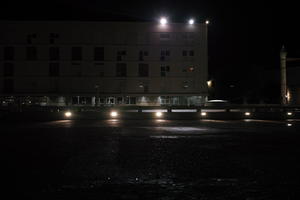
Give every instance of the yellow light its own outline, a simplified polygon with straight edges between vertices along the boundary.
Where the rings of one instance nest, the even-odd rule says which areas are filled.
[[[162,115],[162,112],[156,112],[155,115],[157,117],[162,117],[163,113]]]
[[[291,112],[287,112],[287,115],[290,116],[294,113]]]
[[[72,115],[73,114],[69,111],[65,112],[65,114],[66,117],[71,117]]]
[[[205,112],[201,112],[201,116],[207,116],[207,113]]]
[[[252,114],[249,112],[245,112],[245,116],[250,116]]]
[[[207,81],[207,84],[210,89],[212,86],[212,80],[208,80],[210,81]]]
[[[110,113],[111,117],[117,117],[118,115],[119,114],[115,111],[113,111]]]

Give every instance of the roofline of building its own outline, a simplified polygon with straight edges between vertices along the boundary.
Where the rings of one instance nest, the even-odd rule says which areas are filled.
[[[127,24],[125,23],[132,24],[159,24],[159,22],[155,21],[129,21],[131,20],[125,21],[121,21],[113,20],[109,21],[105,20],[106,21],[98,20],[0,20],[0,23],[43,23],[41,22],[46,23],[120,23]],[[185,22],[171,22],[167,24],[170,25],[175,25],[188,24]],[[205,25],[205,22],[200,22],[202,23],[197,22],[199,23],[195,23],[195,25]]]

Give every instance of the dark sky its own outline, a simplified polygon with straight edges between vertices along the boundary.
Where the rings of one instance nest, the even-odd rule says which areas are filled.
[[[209,62],[210,76],[214,78],[222,76],[222,79],[233,80],[253,66],[265,68],[279,68],[279,51],[283,43],[291,55],[296,54],[300,54],[300,31],[298,30],[300,25],[300,8],[292,1],[281,1],[284,3],[269,2],[261,0],[243,1],[217,1],[213,0],[181,1],[172,0],[157,1],[153,0],[149,1],[142,0],[138,1],[124,1],[78,0],[56,0],[30,1],[25,0],[21,3],[15,0],[11,0],[0,7],[0,15],[1,19],[31,19],[42,20],[46,19],[63,20],[131,20],[153,21],[161,15],[166,15],[170,17],[171,21],[178,22],[184,22],[189,16],[193,16],[199,21],[203,21],[208,18],[211,22],[209,29]]]

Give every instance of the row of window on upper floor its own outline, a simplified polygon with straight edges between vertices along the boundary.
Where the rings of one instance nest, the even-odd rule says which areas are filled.
[[[172,33],[167,32],[163,33],[152,33],[155,34],[159,34],[159,39],[162,41],[166,41],[170,40],[175,37],[178,38],[185,40],[194,40],[195,38],[195,34],[193,33]],[[56,40],[60,38],[60,35],[57,33],[49,33],[49,42],[50,44],[54,44]],[[34,41],[38,38],[38,34],[34,33],[30,34],[28,34],[26,40],[27,38],[27,43],[30,44],[34,43]],[[149,38],[149,33],[142,33],[144,34],[139,34],[138,38],[144,38],[144,39],[148,36]],[[120,37],[127,35],[125,34],[119,35],[121,34],[117,33],[116,36],[119,40]],[[109,33],[110,36],[113,34]]]
[[[115,76],[118,77],[127,77],[127,64],[125,63],[117,63],[116,65],[115,72]],[[52,77],[56,77],[60,76],[60,64],[58,63],[49,63],[49,76]],[[3,68],[3,76],[6,77],[13,77],[14,75],[14,64],[12,63],[4,63]],[[141,77],[148,77],[149,75],[149,64],[140,63],[138,66],[138,76]],[[162,77],[166,77],[168,73],[169,71],[170,73],[170,66],[168,65],[161,65],[160,70],[160,76]],[[189,68],[182,71],[184,72],[192,72],[196,69],[193,67],[187,67]],[[99,76],[104,76],[104,70],[100,71]]]
[[[75,61],[78,61],[83,60],[83,51],[82,47],[71,47],[71,59]],[[26,59],[31,61],[34,60],[38,60],[38,52],[36,47],[34,46],[29,46],[27,47],[26,48]],[[15,58],[15,48],[12,46],[8,46],[4,47],[3,59],[6,60],[14,60]],[[49,47],[49,60],[60,60],[60,48],[58,47]],[[94,60],[99,61],[104,61],[104,47],[94,47]],[[118,50],[116,56],[116,60],[119,61],[125,60],[124,59],[127,54],[127,51],[125,50]],[[160,59],[162,61],[163,61],[172,54],[170,50],[161,50]],[[149,52],[145,50],[140,50],[138,55],[139,61],[143,61],[145,57],[149,56]],[[187,57],[185,56],[189,56],[193,57],[194,55],[194,50],[182,50],[182,56]]]

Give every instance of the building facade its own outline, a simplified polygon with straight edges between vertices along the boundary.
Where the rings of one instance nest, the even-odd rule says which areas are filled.
[[[155,23],[143,22],[95,22],[55,21],[2,21],[0,36],[0,87],[2,104],[18,103],[36,105],[55,105],[59,106],[82,105],[98,106],[103,105],[201,105],[207,100],[207,24],[195,24],[173,23],[163,25]]]

